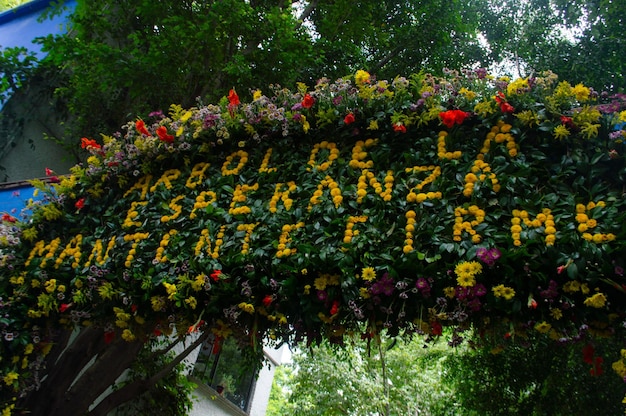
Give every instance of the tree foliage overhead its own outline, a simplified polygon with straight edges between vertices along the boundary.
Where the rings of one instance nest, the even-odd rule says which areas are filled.
[[[466,46],[476,44],[472,1],[401,2],[349,1],[196,1],[162,0],[158,2],[143,0],[129,0],[118,2],[80,0],[72,16],[70,34],[44,40],[53,69],[61,70],[67,77],[58,91],[68,106],[68,113],[77,118],[72,134],[94,136],[103,131],[112,131],[130,116],[143,115],[156,109],[167,109],[172,102],[191,107],[199,96],[209,101],[219,98],[225,89],[236,86],[244,97],[248,91],[271,84],[292,85],[297,81],[313,82],[322,76],[336,78],[360,69],[370,69],[379,76],[391,79],[398,74],[470,65],[477,60],[477,50]]]

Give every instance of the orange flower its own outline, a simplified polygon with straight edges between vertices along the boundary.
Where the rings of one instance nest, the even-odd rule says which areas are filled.
[[[90,150],[91,149],[99,149],[102,147],[95,140],[86,138],[82,137],[84,138],[81,138],[81,148]]]
[[[229,106],[236,106],[240,104],[240,101],[238,96],[235,90],[233,89],[231,89],[228,94]]]
[[[173,143],[174,139],[173,135],[168,134],[167,129],[165,126],[161,126],[157,128],[156,132],[160,140],[167,143]]]
[[[314,98],[309,94],[307,93],[304,97],[301,103],[302,107],[308,109],[312,107],[313,106],[315,102],[315,98]]]
[[[396,132],[402,133],[406,133],[407,130],[405,126],[401,123],[395,123],[393,127],[393,130]]]
[[[147,129],[146,130],[145,124],[143,120],[137,120],[136,125],[136,129],[140,134],[148,136],[152,136],[151,135]]]

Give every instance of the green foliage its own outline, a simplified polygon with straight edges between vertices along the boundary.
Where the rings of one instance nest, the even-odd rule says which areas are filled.
[[[21,88],[28,79],[33,76],[36,65],[38,61],[34,53],[30,52],[25,47],[14,47],[12,48],[2,48],[0,51],[0,104],[4,104],[9,97],[11,93]]]
[[[0,12],[6,11],[13,8],[17,7],[30,1],[32,0],[0,0]]]
[[[411,414],[438,415],[459,415],[460,407],[455,404],[453,391],[440,381],[442,374],[446,371],[444,363],[451,350],[443,343],[435,343],[424,349],[424,342],[421,338],[402,341],[385,340],[380,347],[374,340],[367,346],[362,342],[339,347],[324,343],[319,346],[294,352],[293,363],[279,367],[270,399],[267,416],[293,415],[302,416],[325,415],[407,415]]]
[[[459,406],[467,411],[486,416],[509,415],[553,415],[557,416],[576,415],[600,416],[620,414],[624,410],[620,400],[623,395],[623,382],[610,370],[611,362],[619,358],[618,351],[623,346],[621,340],[616,339],[594,340],[592,344],[583,342],[556,344],[549,344],[537,339],[529,339],[518,343],[509,343],[503,350],[501,346],[489,347],[485,346],[460,354],[450,354],[447,358],[445,375],[442,381],[453,389]],[[594,345],[593,361],[602,356],[604,361],[599,367],[584,362],[584,350],[586,345]],[[598,375],[589,374],[598,370],[602,373]]]
[[[489,43],[491,63],[507,63],[508,71],[515,72],[521,76],[536,74],[546,70],[552,70],[564,79],[574,82],[581,82],[600,91],[604,90],[618,92],[626,89],[626,67],[622,58],[626,54],[625,27],[626,3],[618,1],[602,0],[588,1],[538,0],[522,1],[514,0],[492,1],[482,2],[480,17],[480,29]]]
[[[195,104],[197,96],[207,101],[215,101],[234,85],[243,97],[251,90],[270,84],[291,85],[298,81],[312,83],[322,76],[335,78],[357,70],[369,68],[380,77],[392,78],[401,73],[472,65],[476,58],[475,53],[458,53],[458,47],[467,50],[475,44],[473,8],[464,7],[473,1],[402,2],[352,1],[343,0],[332,2],[303,1],[295,8],[288,2],[245,2],[232,0],[212,2],[162,0],[156,8],[153,1],[141,0],[114,2],[80,0],[71,20],[73,35],[43,38],[50,65],[63,73],[66,78],[58,83],[58,97],[67,105],[68,137],[96,137],[101,131],[112,131],[130,117],[144,116],[150,111],[168,108],[172,102],[188,107]]]
[[[189,381],[186,375],[189,369],[183,364],[179,364],[169,373],[140,395],[118,407],[115,412],[116,416],[187,416],[193,405],[192,391],[196,388],[195,384]],[[175,357],[174,353],[164,354],[156,354],[155,350],[167,346],[162,342],[152,342],[146,344],[126,375],[122,385],[131,383],[137,380],[148,379]]]

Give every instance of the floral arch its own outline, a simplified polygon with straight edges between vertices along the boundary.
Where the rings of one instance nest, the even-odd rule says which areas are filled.
[[[1,391],[10,410],[12,397],[29,391],[37,374],[27,362],[43,359],[52,347],[42,327],[97,327],[106,342],[121,339],[130,344],[173,333],[208,332],[220,339],[236,335],[256,347],[266,338],[281,342],[313,342],[325,338],[338,343],[349,333],[369,337],[379,332],[441,334],[442,326],[453,326],[459,333],[472,326],[509,336],[537,331],[552,339],[571,339],[585,333],[607,335],[623,329],[625,318],[626,217],[624,152],[626,101],[619,97],[607,97],[584,86],[561,81],[551,72],[530,79],[494,79],[480,69],[438,77],[422,73],[389,82],[375,79],[365,72],[332,82],[323,78],[311,89],[300,83],[294,91],[275,86],[266,91],[252,91],[252,101],[242,103],[234,89],[219,103],[186,109],[173,105],[167,114],[157,112],[127,125],[116,135],[81,139],[89,158],[68,176],[35,183],[48,196],[43,204],[33,203],[31,219],[21,222],[6,214],[3,219],[2,278],[2,357],[19,357],[0,361]],[[624,362],[618,359],[613,368],[626,376]]]

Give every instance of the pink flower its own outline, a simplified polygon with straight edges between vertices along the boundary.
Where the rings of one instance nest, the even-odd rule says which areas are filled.
[[[45,171],[46,176],[50,176],[54,175],[54,171],[51,169],[47,167],[46,166]]]

